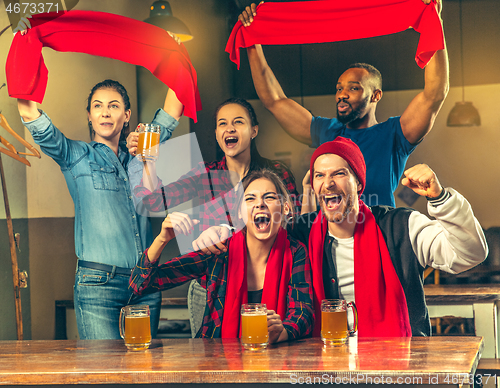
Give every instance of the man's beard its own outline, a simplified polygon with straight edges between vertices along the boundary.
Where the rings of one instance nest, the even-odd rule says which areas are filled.
[[[339,101],[337,104],[341,102],[347,103],[351,107],[351,111],[349,114],[345,115],[341,115],[337,108],[337,118],[342,124],[346,125],[361,118],[362,111],[365,109],[368,104],[369,99],[369,95],[366,98],[362,100],[356,109],[354,109],[350,103],[346,101]]]
[[[333,213],[327,209],[327,206],[323,196],[320,201],[320,207],[323,214],[329,223],[330,222],[340,223],[344,221],[354,208],[354,203],[352,195],[347,195],[342,192],[338,193],[328,193],[331,194],[337,194],[342,195],[342,201],[340,207]]]

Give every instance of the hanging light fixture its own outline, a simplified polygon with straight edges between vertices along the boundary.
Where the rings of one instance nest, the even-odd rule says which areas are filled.
[[[465,101],[465,93],[464,70],[464,62],[463,53],[464,49],[463,40],[462,17],[462,0],[460,0],[459,3],[460,36],[461,52],[461,71],[462,93],[462,101],[455,104],[455,105],[448,115],[447,126],[480,126],[481,122],[479,114],[477,110],[473,105],[472,102]]]
[[[144,21],[176,34],[183,43],[192,39],[193,39],[193,36],[186,25],[179,19],[173,16],[172,12],[171,7],[168,1],[160,0],[154,2],[151,6],[150,11],[150,17]]]

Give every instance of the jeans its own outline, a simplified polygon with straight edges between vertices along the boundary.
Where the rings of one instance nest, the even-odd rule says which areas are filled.
[[[130,276],[121,274],[113,274],[104,271],[79,267],[76,272],[74,291],[74,304],[78,331],[80,339],[120,339],[119,326],[119,317],[121,308],[127,305],[144,304],[149,305],[150,309],[151,332],[154,339],[158,328],[161,305],[161,292],[140,296],[134,295],[128,287]]]
[[[194,338],[201,327],[203,322],[204,314],[207,301],[207,293],[206,289],[199,284],[197,280],[192,280],[189,286],[188,293],[188,307],[190,318],[190,324],[192,337]]]

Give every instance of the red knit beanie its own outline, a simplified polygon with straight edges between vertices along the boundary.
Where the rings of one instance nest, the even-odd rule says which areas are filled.
[[[364,158],[359,148],[352,140],[338,136],[335,140],[324,143],[316,149],[311,158],[310,169],[311,183],[314,175],[314,163],[319,156],[326,154],[334,154],[339,156],[346,160],[358,179],[361,185],[361,190],[357,193],[361,195],[365,187],[366,179],[366,167]]]

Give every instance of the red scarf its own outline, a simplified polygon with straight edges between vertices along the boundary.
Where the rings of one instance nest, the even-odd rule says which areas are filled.
[[[406,300],[400,281],[396,273],[384,238],[371,211],[363,202],[359,201],[359,213],[354,235],[354,279],[355,301],[358,312],[358,337],[411,337],[411,330]],[[316,318],[313,336],[319,336],[321,328],[321,302],[325,297],[323,282],[323,253],[325,236],[328,232],[328,222],[321,211],[315,220],[311,229],[309,241],[309,250],[311,261]]]
[[[250,47],[256,44],[271,45],[303,44],[344,41],[386,35],[403,31],[410,27],[421,34],[416,55],[416,62],[422,68],[427,64],[437,50],[444,49],[444,36],[441,21],[434,5],[427,6],[420,0],[369,0],[324,1],[266,2],[258,6],[256,18],[249,27],[244,27],[239,20],[234,27],[226,46],[231,60],[240,66],[240,48]]]
[[[160,80],[173,89],[184,106],[184,114],[196,121],[196,112],[201,110],[201,102],[197,85],[197,75],[184,46],[176,43],[165,30],[150,24],[122,16],[100,12],[73,10],[59,16],[60,13],[49,13],[34,15],[31,21],[32,27],[26,35],[16,34],[13,40],[6,63],[6,69],[8,88],[10,97],[32,100],[42,104],[48,79],[48,71],[44,63],[42,52],[42,47],[49,47],[57,51],[86,53],[98,56],[116,59],[147,68]]]
[[[242,304],[247,303],[248,298],[247,289],[247,246],[245,233],[240,231],[233,236],[229,244],[228,269],[225,301],[221,334],[221,338],[237,338],[241,337],[240,316],[240,309]],[[288,289],[292,271],[293,261],[286,230],[281,228],[271,249],[267,262],[261,303],[266,303],[267,309],[276,311],[280,316],[282,321],[286,318]]]

